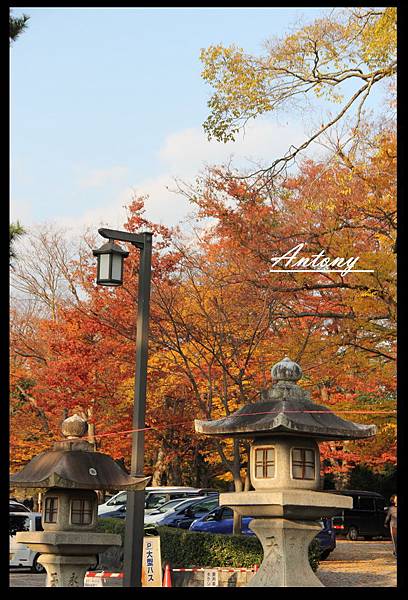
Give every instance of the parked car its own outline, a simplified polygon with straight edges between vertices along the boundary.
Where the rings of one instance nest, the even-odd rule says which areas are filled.
[[[148,514],[145,513],[144,524],[151,524],[164,525],[187,528],[196,516],[200,516],[218,505],[218,495],[213,494],[209,496],[186,498],[180,498],[170,501]],[[126,518],[126,505],[121,505],[113,511],[101,514],[98,518]],[[203,501],[203,506],[199,505],[196,512],[192,512],[192,507],[201,501]]]
[[[177,508],[180,506],[185,505],[191,501],[191,498],[176,498],[165,503],[161,505],[157,508],[153,510],[148,514],[145,514],[144,523],[147,524],[156,524],[166,516],[167,516]],[[194,500],[198,500],[205,499],[206,495],[201,497],[194,497]]]
[[[169,512],[164,514],[163,518],[157,521],[156,524],[160,526],[178,527],[179,528],[188,529],[193,521],[203,516],[218,506],[219,502],[219,494],[214,494],[200,499],[195,498],[186,500]]]
[[[145,491],[145,513],[148,514],[166,502],[175,498],[196,497],[203,495],[218,493],[217,491],[207,488],[198,488],[178,486],[168,486],[164,487],[147,487]],[[106,502],[98,506],[98,515],[101,516],[109,512],[115,511],[121,506],[126,505],[127,491],[121,491],[114,495]]]
[[[111,507],[114,509],[112,510],[103,512],[102,514],[98,514],[98,518],[115,518],[124,519],[126,516],[126,504],[122,504],[116,507]]]
[[[353,501],[353,508],[343,510],[341,515],[333,517],[333,526],[338,536],[344,536],[350,540],[357,540],[358,536],[367,539],[372,539],[373,537],[390,538],[389,530],[384,526],[385,514],[384,510],[386,502],[384,497],[380,493],[358,490],[340,490],[342,491],[330,492],[352,497]]]
[[[32,512],[28,507],[21,503],[13,500],[9,500],[9,512]]]
[[[13,567],[31,567],[32,571],[36,573],[41,573],[46,572],[44,568],[38,561],[39,554],[30,549],[24,544],[17,542],[15,534],[19,531],[43,531],[41,520],[41,513],[31,512],[24,513],[21,511],[16,511],[9,514],[9,565]]]
[[[221,506],[213,510],[206,515],[193,521],[189,528],[190,531],[199,531],[213,533],[232,534],[233,528],[233,512],[231,508],[225,506]],[[331,519],[324,518],[320,521],[322,529],[316,537],[320,545],[320,559],[326,559],[336,546],[336,538]],[[242,517],[242,524],[241,533],[245,535],[255,535],[253,531],[249,528],[249,524],[254,517]]]

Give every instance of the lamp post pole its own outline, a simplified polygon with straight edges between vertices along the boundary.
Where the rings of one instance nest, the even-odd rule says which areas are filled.
[[[129,242],[141,249],[140,258],[137,321],[135,378],[134,393],[133,422],[132,444],[131,465],[131,475],[137,477],[143,477],[144,459],[144,440],[146,385],[147,377],[148,339],[149,305],[150,295],[151,271],[152,233],[135,234],[102,228],[98,230],[100,235],[106,238]],[[144,510],[145,494],[144,490],[127,492],[124,549],[124,587],[141,587],[144,522]]]

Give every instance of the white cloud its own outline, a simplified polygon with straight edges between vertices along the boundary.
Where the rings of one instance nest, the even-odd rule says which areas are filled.
[[[128,172],[128,168],[124,166],[115,166],[105,169],[94,169],[90,171],[87,175],[80,180],[80,186],[86,188],[97,187],[102,187],[107,183],[116,181],[122,179]]]
[[[240,133],[235,142],[222,143],[214,141],[208,141],[204,132],[201,128],[191,128],[169,135],[160,149],[159,156],[167,170],[178,176],[182,173],[189,174],[195,174],[202,168],[203,163],[214,164],[226,163],[232,156],[232,164],[241,168],[250,168],[259,163],[267,165],[287,151],[290,145],[300,145],[304,140],[305,134],[302,127],[294,124],[284,126],[267,120],[252,121],[247,127],[245,133]]]
[[[113,198],[109,203],[85,210],[76,217],[58,217],[53,219],[59,224],[79,232],[88,227],[96,230],[102,226],[121,229],[127,218],[125,207],[130,204],[133,196],[149,196],[145,206],[145,215],[149,220],[168,226],[174,225],[186,218],[192,207],[184,196],[170,191],[175,188],[174,178],[190,183],[203,170],[205,165],[214,165],[229,162],[232,157],[232,165],[241,169],[250,170],[259,165],[268,166],[275,159],[285,154],[291,145],[299,146],[306,137],[303,127],[299,122],[283,126],[267,120],[258,120],[248,125],[245,134],[240,134],[237,141],[225,144],[213,141],[208,141],[202,128],[190,128],[171,134],[165,138],[156,156],[162,167],[161,172],[158,176],[135,181],[131,180],[132,175],[126,167],[114,166],[108,169],[95,169],[82,179],[82,186],[97,187],[102,192],[109,183],[109,194]],[[127,183],[126,187],[122,187],[120,179],[126,174]]]

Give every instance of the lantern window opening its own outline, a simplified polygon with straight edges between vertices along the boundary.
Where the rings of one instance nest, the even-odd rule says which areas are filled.
[[[93,520],[93,511],[92,502],[87,499],[71,499],[71,524],[80,525],[90,525]]]
[[[264,448],[255,448],[255,476],[257,479],[274,478],[275,476],[275,447],[266,447]]]
[[[45,503],[44,521],[48,523],[57,523],[58,505],[58,497],[47,497]]]
[[[302,480],[315,480],[315,453],[313,449],[307,448],[292,448],[292,478]]]

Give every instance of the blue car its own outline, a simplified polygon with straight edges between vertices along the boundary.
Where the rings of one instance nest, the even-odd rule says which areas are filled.
[[[193,521],[189,528],[190,531],[198,531],[212,533],[220,533],[231,534],[233,527],[233,512],[231,508],[227,507],[218,507],[207,514]],[[325,518],[320,521],[322,525],[322,530],[318,533],[316,537],[319,542],[321,551],[320,558],[325,560],[336,547],[336,540],[335,533],[332,527],[332,520]],[[255,535],[253,531],[249,528],[249,524],[254,517],[242,517],[242,526],[241,533],[247,535]]]

